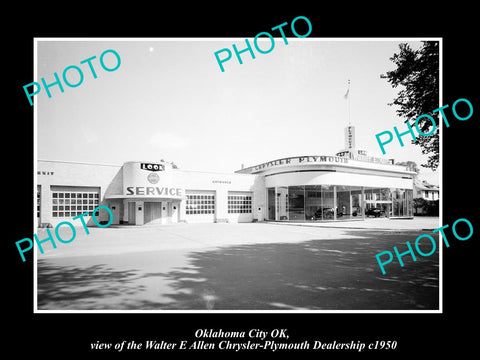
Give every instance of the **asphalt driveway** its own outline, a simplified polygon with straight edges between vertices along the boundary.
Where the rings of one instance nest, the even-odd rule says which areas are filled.
[[[37,292],[38,310],[288,310],[437,310],[439,305],[439,262],[438,251],[430,257],[417,257],[417,261],[404,257],[405,267],[400,267],[397,260],[386,266],[387,275],[382,275],[374,255],[397,246],[401,249],[407,240],[413,244],[416,238],[427,231],[403,229],[312,227],[249,223],[245,224],[179,224],[162,226],[90,228],[90,235],[82,235],[79,230],[76,240],[69,244],[61,244],[37,256],[38,287]]]

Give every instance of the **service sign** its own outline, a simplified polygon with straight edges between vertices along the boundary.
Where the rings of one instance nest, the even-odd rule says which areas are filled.
[[[171,171],[165,171],[165,165],[157,163],[128,162],[123,165],[123,196],[131,198],[170,198],[179,199],[183,198],[185,193],[183,187],[178,185],[178,180]]]

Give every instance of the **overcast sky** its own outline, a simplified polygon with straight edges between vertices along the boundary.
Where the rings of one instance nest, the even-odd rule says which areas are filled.
[[[75,65],[83,69],[84,79],[80,86],[73,88],[64,85],[64,94],[55,86],[51,88],[52,97],[48,98],[44,90],[36,96],[38,148],[38,159],[117,164],[132,160],[157,161],[161,159],[174,162],[182,169],[232,172],[244,165],[249,166],[284,157],[303,155],[332,155],[344,147],[344,127],[348,125],[347,101],[343,97],[347,89],[347,80],[351,79],[350,92],[351,122],[356,128],[356,145],[380,156],[381,152],[374,134],[404,125],[395,113],[396,108],[388,105],[398,93],[379,75],[393,69],[394,65],[389,59],[398,49],[399,41],[342,41],[289,38],[286,46],[281,38],[276,39],[274,50],[267,54],[255,52],[256,58],[252,59],[248,52],[242,54],[243,65],[239,64],[234,55],[230,61],[224,63],[225,72],[221,72],[213,53],[223,48],[231,48],[234,42],[240,50],[245,47],[245,39],[192,40],[172,39],[57,41],[38,39],[37,60],[37,81],[44,77],[48,84],[54,81],[53,72],[61,77],[64,67]],[[406,142],[403,148],[397,142],[387,145],[386,157],[401,161],[411,160],[421,164],[427,159],[419,147]],[[121,57],[121,65],[116,71],[106,72],[99,64],[100,53],[108,49],[114,49]],[[420,172],[430,181],[438,185],[438,175],[422,167]],[[94,80],[88,66],[79,62],[96,55],[92,63],[98,77]],[[107,67],[115,65],[113,54],[106,54]],[[75,81],[75,70],[68,72],[71,83]],[[416,49],[421,42],[407,41]],[[260,45],[267,50],[269,39]]]

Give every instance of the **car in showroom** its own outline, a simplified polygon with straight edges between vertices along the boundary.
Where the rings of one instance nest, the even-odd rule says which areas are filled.
[[[374,208],[367,209],[365,213],[365,216],[371,216],[376,217],[385,216],[385,211],[379,208],[373,207]]]

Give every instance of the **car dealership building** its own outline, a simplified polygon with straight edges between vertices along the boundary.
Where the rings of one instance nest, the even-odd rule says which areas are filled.
[[[113,214],[113,224],[143,225],[148,223],[209,222],[296,221],[329,221],[362,220],[376,209],[384,216],[392,218],[413,217],[413,178],[416,173],[403,166],[393,165],[393,160],[370,156],[366,151],[355,148],[354,126],[348,126],[345,130],[345,148],[335,155],[308,155],[283,158],[241,169],[233,173],[219,173],[183,170],[166,161],[130,161],[120,165],[111,165],[41,160],[37,161],[37,216],[39,226],[52,226],[88,211],[90,224],[92,212],[98,205],[106,205]],[[101,209],[95,218],[105,221],[109,220],[108,211]]]

